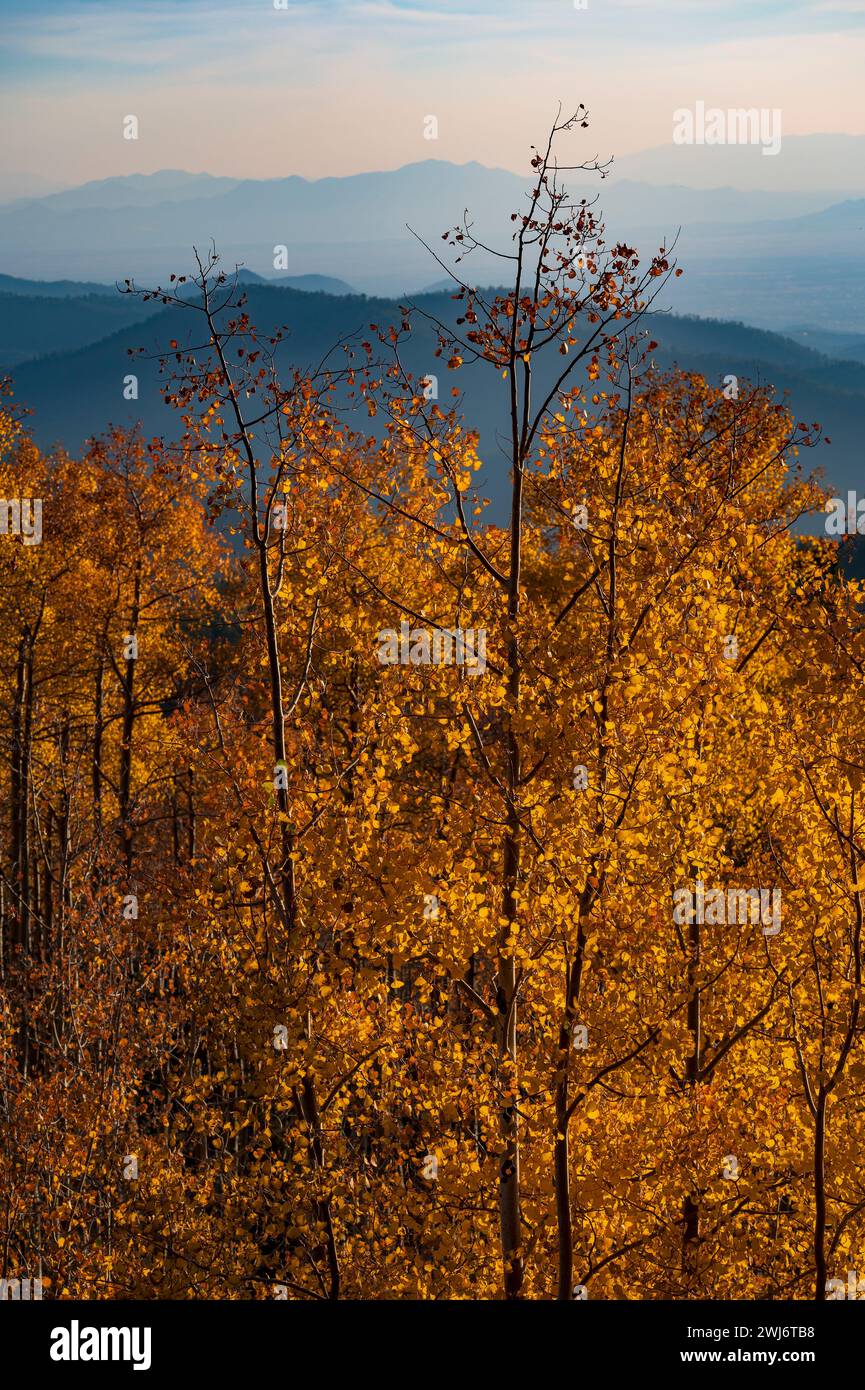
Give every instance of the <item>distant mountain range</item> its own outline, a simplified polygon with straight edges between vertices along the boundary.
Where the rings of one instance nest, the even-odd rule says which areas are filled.
[[[216,244],[226,266],[242,265],[257,275],[301,286],[301,277],[319,276],[319,287],[393,296],[416,290],[437,278],[428,248],[442,252],[441,234],[468,210],[480,238],[506,248],[512,233],[511,212],[523,206],[529,180],[507,170],[429,160],[394,170],[315,180],[294,176],[265,180],[238,179],[174,170],[104,179],[75,188],[0,205],[0,266],[13,275],[32,280],[109,282],[130,276],[152,279],[190,271],[193,246]],[[667,304],[674,312],[741,319],[778,331],[792,320],[814,324],[824,331],[860,333],[865,329],[865,172],[865,137],[814,136],[786,138],[778,158],[764,158],[753,147],[671,147],[618,160],[604,182],[581,174],[572,195],[597,199],[608,225],[609,240],[626,240],[646,255],[678,235],[676,254],[687,273],[670,288]],[[491,281],[500,271],[494,258],[477,251],[463,264],[474,281]],[[746,186],[756,167],[764,178],[764,187]],[[715,170],[716,186],[706,188],[707,170]]]
[[[74,297],[67,292],[42,295],[8,293],[8,276],[0,294],[0,369],[11,369],[16,400],[33,412],[31,425],[36,441],[47,447],[58,442],[73,451],[109,425],[141,423],[146,434],[176,437],[179,417],[162,402],[164,389],[153,357],[174,338],[183,345],[192,329],[189,313],[117,294],[106,287]],[[806,469],[820,465],[834,488],[862,487],[862,421],[865,416],[865,364],[862,338],[798,328],[790,338],[734,323],[654,313],[646,323],[659,346],[654,355],[659,367],[677,364],[719,384],[729,374],[775,386],[779,394],[786,392],[799,420],[819,421],[832,442],[804,457]],[[278,355],[279,368],[314,365],[341,339],[400,319],[397,301],[283,287],[244,272],[250,319],[265,333],[285,325],[289,334]],[[497,442],[506,431],[506,403],[498,378],[480,368],[466,367],[459,374],[467,420],[480,430],[484,468],[480,476],[499,518],[504,504],[504,461]],[[435,335],[420,318],[402,356],[407,367],[419,376],[443,371],[434,355]],[[440,289],[417,300],[433,316],[446,321],[459,311],[449,293]],[[123,400],[124,378],[132,371],[138,376],[138,401]],[[829,356],[809,345],[809,334],[839,354],[851,348],[846,358]],[[145,347],[145,356],[131,360],[128,349]],[[370,427],[365,412],[357,427],[365,431]],[[445,373],[441,395],[453,380]]]
[[[353,295],[357,293],[354,288],[342,280],[335,277],[311,274],[291,276],[275,276],[267,277],[259,275],[245,268],[240,268],[237,272],[238,280],[247,283],[265,284],[298,290],[308,293],[321,293],[339,296]]]
[[[48,212],[95,208],[124,207],[150,207],[162,202],[183,199],[204,198],[228,191],[239,183],[238,179],[214,176],[206,173],[195,174],[179,170],[164,170],[148,175],[138,173],[88,182],[83,185],[58,191],[48,191],[20,196],[13,201],[3,199],[7,206],[14,208],[35,200]]]

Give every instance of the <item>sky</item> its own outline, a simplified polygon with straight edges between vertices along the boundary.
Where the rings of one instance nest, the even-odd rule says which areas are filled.
[[[0,0],[0,182],[26,174],[60,187],[123,173],[175,168],[240,177],[341,176],[433,157],[524,171],[533,141],[540,141],[558,106],[588,105],[592,132],[580,139],[579,157],[630,153],[671,142],[672,111],[702,100],[709,106],[781,109],[785,135],[831,132],[865,135],[865,0],[588,0],[584,9],[571,0],[275,0],[200,0]],[[138,117],[139,139],[123,139],[123,120]],[[427,139],[430,115],[437,120],[437,139]]]

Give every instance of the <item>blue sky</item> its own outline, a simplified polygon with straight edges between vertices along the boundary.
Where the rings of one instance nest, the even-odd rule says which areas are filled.
[[[786,135],[825,131],[865,133],[865,105],[860,94],[865,63],[865,0],[590,0],[583,11],[567,0],[292,0],[285,11],[264,0],[0,0],[0,173],[23,169],[66,184],[118,173],[176,167],[252,177],[342,174],[397,165],[432,156],[523,169],[528,143],[545,129],[558,101],[589,104],[599,151],[624,154],[669,141],[672,109],[702,100],[711,105],[780,107]],[[122,119],[129,113],[139,117],[140,140],[122,141]],[[424,117],[433,114],[440,122],[437,141],[424,140]]]

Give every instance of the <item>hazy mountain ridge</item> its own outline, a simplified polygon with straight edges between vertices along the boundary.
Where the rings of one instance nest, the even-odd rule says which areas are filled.
[[[61,298],[65,297],[78,298],[88,295],[117,295],[116,283],[85,282],[68,279],[52,281],[29,279],[0,273],[0,294]]]
[[[817,351],[835,359],[865,362],[865,334],[826,331],[808,324],[784,327],[784,336],[808,346],[813,346]]]
[[[430,283],[430,256],[408,228],[432,245],[469,210],[481,239],[505,248],[512,233],[511,212],[523,206],[532,179],[504,170],[432,159],[389,170],[312,180],[295,175],[274,179],[222,179],[177,171],[119,177],[0,208],[0,264],[20,276],[109,281],[133,273],[150,280],[190,270],[192,246],[206,247],[214,240],[226,265],[239,264],[272,281],[279,247],[286,247],[282,274],[291,283],[312,272],[388,298]],[[712,188],[687,187],[683,181],[661,185],[620,175],[640,168],[631,156],[613,166],[616,176],[603,181],[580,173],[572,195],[594,199],[608,226],[608,239],[634,243],[645,257],[680,234],[676,252],[689,274],[669,289],[669,307],[679,313],[738,318],[745,303],[751,319],[776,330],[791,318],[788,283],[798,287],[800,314],[827,330],[857,331],[865,319],[865,283],[861,274],[865,207],[852,166],[848,188],[766,191],[722,183]],[[473,278],[490,279],[497,272],[495,259],[481,252],[470,257]],[[781,256],[789,270],[775,274]],[[833,252],[828,279],[825,251]]]
[[[176,200],[179,193],[191,197],[206,198],[227,191],[238,184],[241,180],[211,175],[207,173],[192,173],[181,170],[162,170],[151,174],[134,173],[90,181],[74,187],[48,193],[31,195],[5,204],[7,208],[18,208],[38,202],[49,210],[66,209],[149,206],[162,202]]]

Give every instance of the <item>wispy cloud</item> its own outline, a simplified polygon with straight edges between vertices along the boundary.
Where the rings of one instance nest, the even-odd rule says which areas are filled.
[[[595,118],[590,137],[604,157],[668,141],[672,108],[702,98],[719,105],[773,105],[785,109],[785,129],[862,130],[861,77],[865,0],[590,0],[586,10],[576,10],[572,0],[290,0],[285,10],[263,0],[45,0],[1,0],[0,116],[14,132],[0,160],[58,178],[100,177],[124,168],[190,167],[234,174],[341,173],[435,156],[518,168],[557,107],[585,101]],[[128,111],[141,114],[142,139],[117,151],[118,121]],[[423,117],[437,113],[440,130],[436,145],[424,142]]]

